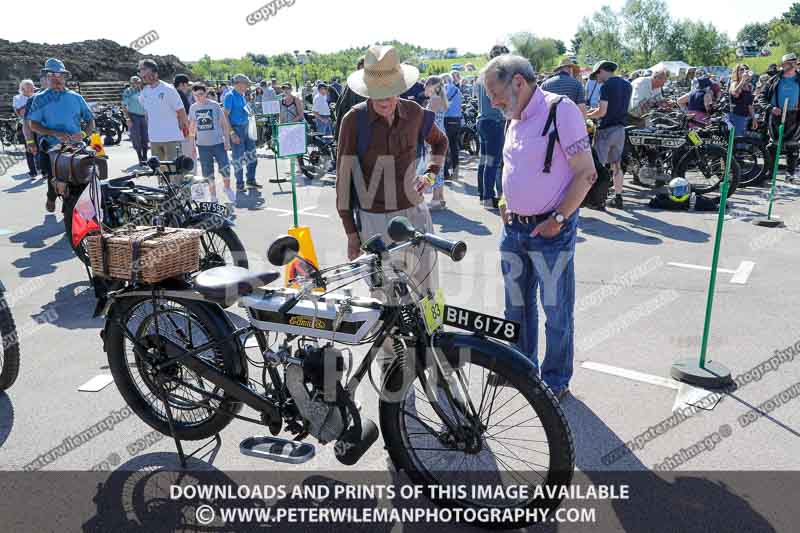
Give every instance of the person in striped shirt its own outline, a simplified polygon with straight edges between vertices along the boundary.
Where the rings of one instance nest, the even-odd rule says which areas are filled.
[[[579,66],[575,64],[570,60],[566,58],[555,68],[554,75],[543,82],[541,88],[546,91],[567,97],[576,104],[584,115],[586,114],[586,106],[585,93],[583,85],[576,77],[580,70]]]

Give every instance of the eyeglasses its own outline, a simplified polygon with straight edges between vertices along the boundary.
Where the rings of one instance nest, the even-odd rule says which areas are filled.
[[[63,73],[47,72],[47,76],[49,79],[52,78],[65,79],[67,74]]]

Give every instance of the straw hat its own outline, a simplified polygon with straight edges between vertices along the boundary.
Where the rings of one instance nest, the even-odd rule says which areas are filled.
[[[555,67],[554,71],[557,71],[561,69],[566,67],[570,67],[572,71],[572,77],[576,76],[580,71],[580,66],[575,63],[568,58],[564,58],[559,65]]]
[[[365,57],[364,68],[353,73],[348,78],[347,84],[355,93],[367,98],[382,99],[400,95],[407,91],[419,79],[419,72],[416,67],[401,64],[395,48],[391,46],[371,46],[368,50]]]

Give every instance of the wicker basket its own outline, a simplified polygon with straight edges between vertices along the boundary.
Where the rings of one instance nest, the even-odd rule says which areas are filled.
[[[205,233],[201,230],[147,227],[140,226],[108,234],[95,234],[87,237],[88,253],[94,275],[109,278],[135,282],[156,283],[168,278],[199,271],[200,238]]]

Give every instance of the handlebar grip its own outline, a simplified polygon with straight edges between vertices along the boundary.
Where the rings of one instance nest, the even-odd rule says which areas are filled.
[[[284,302],[278,310],[278,313],[283,314],[287,313],[297,305],[301,299],[300,292],[291,298]]]
[[[451,258],[454,262],[459,262],[465,257],[467,250],[467,246],[465,242],[461,241],[453,241],[431,234],[425,234],[422,239],[435,248]]]

